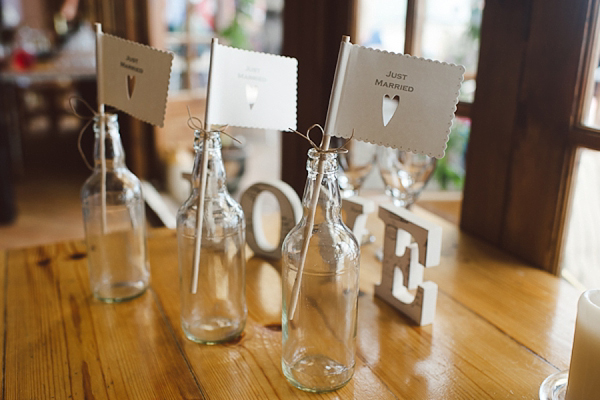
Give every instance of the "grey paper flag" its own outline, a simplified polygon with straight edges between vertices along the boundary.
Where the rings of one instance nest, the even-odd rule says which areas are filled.
[[[385,52],[347,43],[342,43],[346,48],[347,57],[343,83],[336,94],[340,100],[337,109],[331,110],[329,117],[334,119],[331,135],[348,138],[354,133],[356,139],[412,152],[425,154],[438,158],[443,157],[455,112],[460,88],[463,79],[464,67],[410,56]]]
[[[102,70],[100,71],[102,78],[99,89],[99,103],[108,104],[137,118],[157,126],[163,126],[171,66],[173,54],[110,35],[102,34],[100,42],[101,48],[101,59],[97,61]]]

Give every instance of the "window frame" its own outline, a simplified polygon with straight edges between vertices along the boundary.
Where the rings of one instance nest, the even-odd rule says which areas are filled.
[[[595,130],[585,127],[580,123],[592,46],[598,5],[598,0],[498,1],[487,0],[483,14],[481,44],[476,93],[472,111],[472,127],[467,158],[467,169],[460,227],[465,230],[542,269],[558,275],[574,174],[578,147],[600,148],[600,137]],[[500,90],[499,78],[506,90]]]
[[[593,62],[598,60],[600,55],[600,0],[590,1],[590,9],[587,22],[588,39],[583,47],[581,65],[581,73],[579,85],[579,95],[574,111],[574,122],[571,128],[569,138],[572,145],[596,150],[600,150],[600,128],[589,127],[583,124],[584,114],[592,97],[592,92],[594,85],[592,78],[594,74]]]

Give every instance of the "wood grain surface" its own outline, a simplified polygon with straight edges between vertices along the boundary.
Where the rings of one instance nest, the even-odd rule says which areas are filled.
[[[579,292],[554,276],[528,266],[490,246],[459,231],[453,225],[422,210],[416,212],[442,226],[444,231],[441,266],[427,269],[424,278],[440,285],[436,316],[432,326],[418,327],[372,294],[381,276],[381,267],[374,254],[380,248],[383,224],[372,214],[368,226],[378,241],[362,248],[356,373],[348,385],[334,393],[308,394],[289,385],[281,372],[281,264],[251,256],[247,264],[247,297],[249,316],[243,335],[233,342],[215,346],[198,345],[184,338],[179,319],[179,286],[175,232],[164,229],[151,231],[149,239],[152,285],[145,295],[126,303],[110,305],[93,300],[88,286],[86,247],[78,241],[0,252],[0,295],[3,369],[2,390],[4,399],[292,399],[297,398],[358,399],[536,399],[539,386],[546,375],[568,368]]]

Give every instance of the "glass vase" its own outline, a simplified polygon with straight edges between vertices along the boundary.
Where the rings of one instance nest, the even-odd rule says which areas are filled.
[[[150,279],[150,273],[147,252],[145,207],[140,180],[125,166],[125,158],[120,136],[117,115],[105,114],[103,120],[97,116],[94,122],[95,139],[93,172],[82,187],[81,196],[85,234],[88,252],[88,262],[91,291],[96,298],[105,302],[120,302],[139,296],[147,289]],[[103,126],[105,131],[103,145],[101,141],[101,130]],[[104,153],[104,174],[102,164],[102,149]]]
[[[190,196],[179,209],[177,217],[177,230],[179,262],[182,329],[188,339],[198,343],[211,344],[232,340],[241,334],[246,323],[247,313],[245,298],[245,219],[241,207],[229,194],[226,187],[226,176],[221,151],[221,140],[218,132],[209,132],[205,142],[202,137],[203,133],[196,131],[195,146],[196,155],[192,177],[192,191]],[[197,225],[204,143],[207,147],[207,171],[197,278],[194,282],[194,267],[197,237]]]
[[[308,176],[303,197],[304,214],[299,224],[290,231],[283,244],[283,260],[282,279],[283,283],[282,348],[282,368],[285,376],[296,387],[307,391],[322,392],[335,390],[345,385],[353,375],[355,364],[355,345],[359,283],[359,246],[353,234],[343,223],[341,217],[341,200],[336,172],[337,166],[336,153],[320,154],[311,148],[307,165]],[[312,196],[317,187],[320,187],[312,232],[308,245],[304,267],[300,268],[302,255],[303,241]],[[320,156],[323,163],[322,179],[319,183],[318,164]],[[294,289],[295,283],[300,290]]]

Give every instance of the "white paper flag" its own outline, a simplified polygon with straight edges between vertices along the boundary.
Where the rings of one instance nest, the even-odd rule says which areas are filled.
[[[296,127],[297,75],[297,59],[243,50],[217,44],[214,48],[214,52],[211,66],[209,98],[207,102],[207,119],[211,124],[228,125],[253,128],[284,130]]]
[[[329,119],[334,117],[332,135],[347,138],[351,137],[353,131],[356,139],[408,151],[425,154],[438,158],[443,157],[455,112],[460,88],[463,78],[465,67],[367,48],[342,42],[347,59],[341,88],[338,94],[340,103],[336,110],[330,110]]]
[[[171,67],[173,57],[171,53],[106,34],[101,34],[100,49],[101,60],[97,60],[100,66],[99,75],[99,102],[113,106],[137,118],[157,126],[163,126]]]

